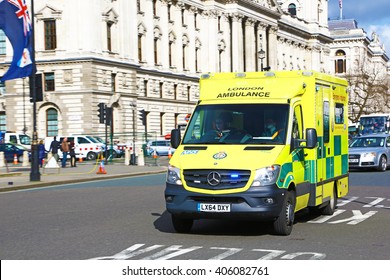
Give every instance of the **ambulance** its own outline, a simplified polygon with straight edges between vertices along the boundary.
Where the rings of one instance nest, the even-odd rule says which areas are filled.
[[[270,221],[273,223],[273,233],[279,235],[289,235],[292,231],[296,212],[306,208],[324,215],[330,215],[334,213],[338,198],[348,194],[348,103],[347,82],[343,79],[313,71],[269,71],[267,72],[223,73],[203,74],[200,79],[200,98],[192,114],[183,137],[178,129],[171,130],[171,144],[177,150],[170,161],[167,173],[165,195],[166,208],[171,215],[173,227],[177,232],[184,233],[191,231],[194,221],[200,219],[228,219]],[[226,127],[221,128],[218,122],[223,119]]]

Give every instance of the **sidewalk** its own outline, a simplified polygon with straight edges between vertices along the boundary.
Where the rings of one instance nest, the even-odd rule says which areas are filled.
[[[0,167],[0,192],[57,185],[69,183],[73,183],[91,181],[112,178],[117,178],[140,175],[147,174],[165,173],[168,165],[168,157],[161,157],[157,160],[149,159],[145,159],[145,166],[125,165],[123,157],[103,166],[107,174],[96,174],[99,170],[100,164],[93,161],[85,161],[81,163],[77,162],[77,167],[71,168],[68,160],[66,168],[40,168],[40,181],[30,181],[31,166],[24,167],[20,164],[16,164],[8,163],[8,167]]]

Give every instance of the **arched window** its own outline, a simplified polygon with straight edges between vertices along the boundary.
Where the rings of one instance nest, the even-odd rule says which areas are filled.
[[[335,69],[335,73],[345,73],[346,71],[346,54],[343,50],[340,50],[336,51]]]
[[[52,108],[51,108],[46,111],[46,116],[47,132],[47,136],[57,136],[58,134],[58,112],[56,109]]]
[[[296,14],[296,5],[292,3],[290,5],[289,3],[288,9],[288,13],[293,16],[296,16],[297,12]]]

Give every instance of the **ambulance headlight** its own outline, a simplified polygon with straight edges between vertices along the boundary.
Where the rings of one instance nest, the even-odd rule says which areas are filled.
[[[279,175],[280,170],[280,166],[278,165],[273,165],[271,166],[256,170],[256,173],[253,182],[251,186],[256,187],[274,184],[276,181]]]
[[[171,165],[169,165],[168,168],[166,182],[172,184],[178,185],[182,185],[182,182],[180,176],[180,169],[175,167]]]

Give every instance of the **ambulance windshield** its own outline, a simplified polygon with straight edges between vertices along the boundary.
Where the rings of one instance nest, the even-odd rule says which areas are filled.
[[[284,144],[286,139],[286,134],[289,106],[286,104],[220,104],[216,105],[199,105],[193,113],[183,140],[181,144]]]

